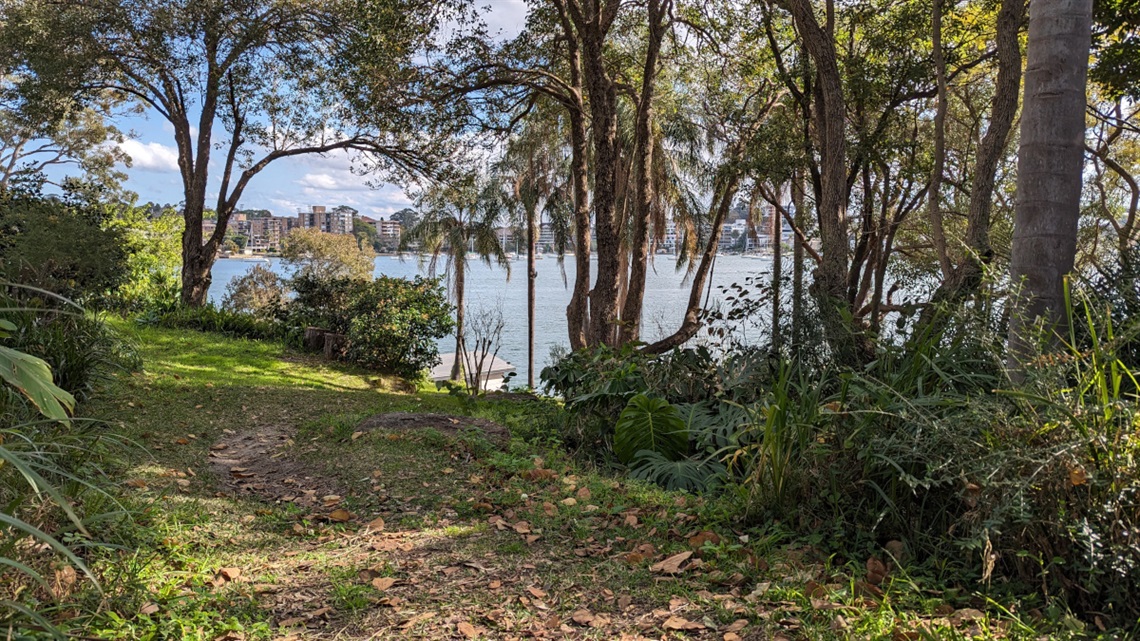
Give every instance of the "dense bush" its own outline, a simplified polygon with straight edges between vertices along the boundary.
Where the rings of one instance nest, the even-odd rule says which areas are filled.
[[[24,192],[0,190],[0,279],[41,288],[82,303],[97,302],[119,286],[126,276],[126,253],[121,232],[102,226],[108,212],[101,206]]]
[[[261,265],[255,265],[250,271],[228,283],[222,301],[222,309],[231,312],[251,315],[260,319],[270,319],[279,314],[280,309],[286,302],[286,284],[278,275]]]
[[[451,306],[438,280],[418,277],[411,281],[400,278],[381,277],[361,285],[346,311],[348,324],[346,352],[347,359],[358,364],[407,378],[416,378],[439,362],[438,348],[436,341],[452,331]]]
[[[1120,623],[1140,617],[1140,450],[1140,419],[1133,377],[1115,351],[1128,343],[1106,338],[1111,313],[1077,315],[1066,355],[1038,362],[1031,386],[1013,389],[1003,369],[1003,326],[992,315],[963,312],[950,319],[936,335],[900,337],[897,344],[881,343],[877,359],[860,368],[827,370],[744,348],[716,355],[698,347],[651,358],[632,348],[574,352],[543,372],[548,389],[566,399],[566,440],[593,453],[613,451],[634,475],[674,489],[707,490],[721,486],[742,500],[741,516],[758,521],[778,520],[811,535],[823,546],[859,561],[890,540],[901,541],[916,558],[935,560],[965,580],[1012,581],[1063,597],[1074,608],[1106,614]],[[1116,337],[1132,336],[1118,326]]]
[[[0,296],[0,306],[9,310],[3,315],[12,326],[4,341],[5,345],[44,360],[52,369],[55,383],[81,401],[86,398],[114,371],[136,369],[139,365],[137,354],[129,344],[101,319],[62,299],[39,291],[10,286]],[[7,403],[0,409],[11,421],[27,420],[28,408]]]
[[[146,325],[153,325],[176,329],[189,329],[217,333],[234,337],[264,340],[281,340],[287,338],[288,334],[280,323],[272,320],[264,320],[249,314],[220,309],[211,304],[200,307],[177,306],[168,310],[155,310],[138,317],[138,323]]]

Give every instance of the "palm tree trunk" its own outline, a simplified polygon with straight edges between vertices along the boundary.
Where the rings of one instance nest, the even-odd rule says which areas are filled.
[[[463,256],[454,258],[454,283],[456,302],[456,351],[450,381],[457,382],[461,380],[461,364],[466,352],[465,348],[464,333],[465,305],[464,297],[466,252],[464,247],[459,250],[463,252]]]
[[[1018,163],[1017,198],[1011,256],[1011,283],[1014,288],[1008,342],[1008,366],[1015,381],[1024,380],[1023,366],[1037,349],[1037,323],[1043,323],[1049,345],[1056,345],[1055,330],[1065,319],[1064,279],[1074,266],[1083,169],[1087,71],[1091,37],[1092,0],[1035,0],[1031,5]]]
[[[527,297],[528,335],[528,370],[527,383],[529,388],[535,389],[535,319],[536,285],[537,273],[535,251],[537,218],[535,209],[531,209],[528,213],[527,230],[527,257],[528,279]]]

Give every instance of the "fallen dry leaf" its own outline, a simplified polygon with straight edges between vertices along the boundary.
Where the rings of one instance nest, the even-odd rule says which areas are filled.
[[[583,626],[588,625],[595,619],[594,615],[587,610],[583,609],[574,612],[571,618],[576,623]]]
[[[385,527],[385,522],[383,518],[377,517],[371,521],[367,524],[366,529],[376,532],[383,531]]]
[[[397,579],[390,577],[379,577],[372,580],[371,585],[376,589],[380,591],[386,591],[395,585]]]
[[[704,624],[687,620],[681,617],[673,615],[669,617],[662,625],[663,629],[681,631],[700,630],[705,629]]]
[[[465,621],[457,623],[457,629],[460,634],[469,639],[474,639],[479,635],[479,631],[471,624]]]
[[[227,567],[219,569],[219,575],[229,581],[237,580],[236,579],[241,576],[241,572],[240,568],[234,567]]]
[[[680,573],[682,564],[692,556],[693,551],[686,551],[672,556],[649,567],[651,571],[669,574],[675,574]]]
[[[343,508],[335,510],[329,514],[330,521],[337,522],[347,522],[353,518],[353,514]]]
[[[533,597],[541,599],[547,597],[547,592],[546,592],[539,588],[531,586],[526,589]]]

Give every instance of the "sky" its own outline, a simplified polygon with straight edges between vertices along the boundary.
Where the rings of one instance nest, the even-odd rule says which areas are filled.
[[[347,205],[370,217],[383,218],[413,204],[400,185],[386,184],[369,187],[369,178],[353,174],[347,153],[337,152],[323,156],[309,155],[281,159],[271,164],[254,178],[246,189],[239,205],[239,209],[268,209],[276,215],[292,215],[313,205]],[[129,176],[124,186],[138,195],[140,203],[179,204],[183,199],[172,127],[159,115],[154,112],[120,118],[116,123],[122,131],[129,132],[132,137],[119,145],[132,159],[132,166],[124,171]],[[502,38],[513,37],[523,28],[526,15],[525,0],[483,0],[484,16],[490,31]],[[211,171],[211,192],[216,200],[219,172]],[[216,153],[211,169],[219,164]]]

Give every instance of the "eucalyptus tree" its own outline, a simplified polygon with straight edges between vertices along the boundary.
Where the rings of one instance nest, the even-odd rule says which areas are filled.
[[[126,135],[107,120],[113,105],[105,103],[100,105],[69,105],[58,114],[45,117],[22,113],[18,106],[0,106],[0,189],[6,189],[21,182],[50,183],[61,188],[80,183],[98,184],[103,190],[118,191],[126,175],[115,166],[121,163],[130,166],[131,159],[118,145],[126,140]],[[47,176],[49,170],[61,170],[69,173],[59,180]]]
[[[169,123],[177,152],[184,199],[182,301],[193,306],[204,304],[211,279],[211,268],[233,212],[252,179],[274,161],[294,156],[342,151],[359,154],[361,168],[419,172],[427,170],[437,136],[430,135],[415,116],[425,114],[414,99],[420,81],[414,60],[433,45],[435,29],[453,5],[421,0],[326,0],[319,2],[269,0],[13,0],[0,8],[0,51],[22,75],[24,95],[70,95],[80,100],[107,93],[135,100]],[[203,238],[202,220],[212,189],[216,191],[217,224],[212,234]]]
[[[1009,329],[1009,361],[1014,379],[1023,378],[1025,361],[1033,353],[1039,325],[1045,331],[1050,343],[1055,343],[1055,329],[1063,323],[1065,311],[1064,280],[1073,267],[1077,241],[1077,231],[1083,173],[1087,71],[1091,44],[1092,0],[1038,0],[1031,4],[1018,160],[1017,200],[1010,270],[1015,289]]]
[[[461,361],[465,360],[466,348],[464,330],[466,273],[469,266],[469,250],[488,265],[497,264],[505,268],[510,277],[510,264],[495,229],[502,218],[502,185],[480,173],[467,172],[429,183],[416,200],[421,216],[415,225],[404,232],[401,238],[401,250],[406,251],[414,245],[420,254],[429,256],[429,273],[436,273],[439,259],[444,258],[444,269],[456,306],[456,353],[450,380],[461,381]]]

